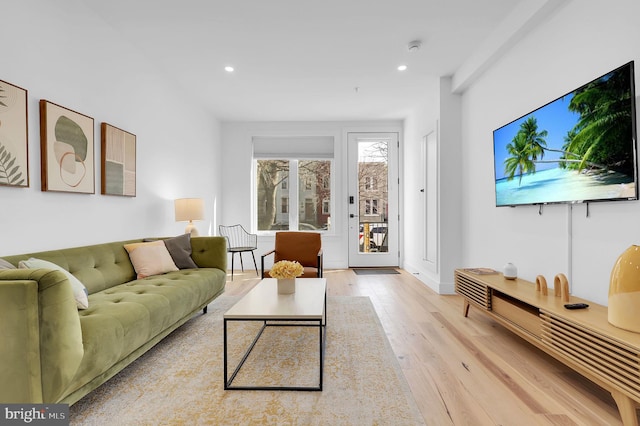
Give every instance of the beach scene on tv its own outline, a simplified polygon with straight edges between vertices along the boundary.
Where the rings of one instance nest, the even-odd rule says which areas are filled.
[[[494,148],[497,206],[625,199],[636,199],[636,177],[633,98],[631,82],[632,74],[628,64],[548,104],[517,120],[494,131]]]

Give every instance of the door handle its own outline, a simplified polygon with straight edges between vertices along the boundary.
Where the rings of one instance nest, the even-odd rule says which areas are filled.
[[[350,218],[354,218],[358,217],[358,216],[354,214],[350,214],[349,216]]]

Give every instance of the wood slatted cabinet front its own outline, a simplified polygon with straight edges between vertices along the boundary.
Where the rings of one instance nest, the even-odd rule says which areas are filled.
[[[479,274],[458,268],[454,273],[455,291],[464,298],[463,314],[467,317],[470,306],[475,306],[510,330],[610,392],[617,404],[624,425],[638,425],[636,411],[640,406],[640,334],[623,330],[609,324],[607,317],[607,307],[570,295],[569,303],[588,303],[590,308],[578,310],[569,310],[564,307],[565,302],[555,295],[552,288],[547,296],[536,290],[534,283],[522,279],[506,280],[501,273],[489,274]]]

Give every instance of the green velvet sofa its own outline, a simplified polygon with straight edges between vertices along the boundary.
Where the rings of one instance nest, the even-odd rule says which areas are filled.
[[[4,257],[13,266],[30,257],[51,261],[69,271],[85,285],[89,294],[89,308],[78,311],[69,279],[63,272],[47,269],[0,269],[0,384],[0,403],[74,403],[112,377],[201,310],[205,312],[208,304],[224,291],[226,279],[226,240],[222,237],[193,237],[191,241],[191,257],[198,267],[138,279],[124,245],[144,240],[132,240]]]

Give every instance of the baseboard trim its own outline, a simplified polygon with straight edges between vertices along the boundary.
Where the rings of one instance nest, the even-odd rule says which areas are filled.
[[[453,282],[444,282],[440,281],[440,277],[438,275],[410,262],[405,262],[403,268],[408,272],[412,274],[419,280],[438,294],[448,295],[455,294],[455,286]]]

